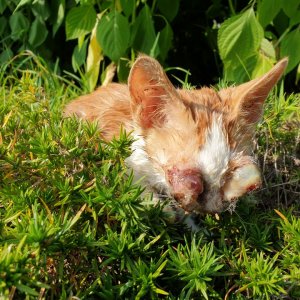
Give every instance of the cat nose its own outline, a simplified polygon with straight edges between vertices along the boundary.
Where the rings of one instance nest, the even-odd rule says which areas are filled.
[[[176,168],[178,167],[173,167],[167,171],[167,175],[173,197],[181,204],[184,209],[188,211],[192,211],[196,209],[199,204],[198,201],[200,195],[203,191],[203,182],[201,178],[201,174],[199,170],[194,168],[180,169]]]

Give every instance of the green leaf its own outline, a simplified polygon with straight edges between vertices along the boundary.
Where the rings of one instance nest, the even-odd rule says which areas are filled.
[[[17,289],[26,294],[34,296],[39,296],[39,293],[35,290],[25,285],[17,283],[16,286]]]
[[[261,44],[261,52],[262,50],[264,54],[269,57],[275,59],[276,57],[275,49],[272,43],[266,39],[264,38],[263,37]]]
[[[133,46],[136,50],[146,54],[150,54],[150,52],[154,45],[156,40],[156,36],[153,22],[151,12],[148,6],[146,4],[145,6],[140,12],[133,26],[132,32],[133,42]],[[159,49],[157,47],[157,53],[156,51],[155,56],[159,55],[158,54]]]
[[[151,49],[149,54],[151,57],[155,57],[157,56],[159,52],[159,48],[158,43],[160,35],[160,32],[159,32],[156,37],[155,41]]]
[[[49,3],[49,1],[43,0],[35,0],[31,6],[31,9],[35,17],[45,21],[48,19],[51,13]]]
[[[96,20],[96,13],[92,5],[89,6],[85,5],[84,6],[76,7],[71,9],[68,13],[66,17],[66,32],[67,40],[79,38],[81,36],[91,32],[95,24]]]
[[[168,262],[168,260],[165,260],[156,270],[153,274],[153,276],[152,274],[153,278],[156,278],[160,276],[162,271],[165,267]]]
[[[0,36],[2,36],[5,31],[7,24],[7,19],[3,16],[1,16],[0,19]]]
[[[123,11],[128,18],[131,14],[132,14],[134,9],[135,9],[135,1],[133,0],[120,0],[120,3]]]
[[[61,25],[64,19],[65,13],[65,0],[55,0],[54,2],[55,6],[56,16],[55,20],[53,23],[53,36],[54,36]]]
[[[274,19],[281,9],[283,5],[282,0],[262,0],[259,4],[257,9],[258,19],[263,28],[264,28]]]
[[[166,25],[160,33],[159,39],[158,42],[160,52],[159,56],[163,59],[161,60],[165,60],[167,56],[168,52],[171,48],[172,47],[173,33],[171,26],[170,27],[169,23],[166,23]]]
[[[7,48],[3,50],[0,55],[0,64],[2,65],[8,61],[13,57],[13,53],[11,49],[9,48]]]
[[[159,0],[157,3],[158,8],[163,15],[170,21],[172,21],[178,13],[180,1],[178,0]]]
[[[74,71],[77,71],[84,63],[86,58],[87,48],[87,44],[88,40],[86,40],[82,43],[84,44],[79,48],[78,44],[74,49],[72,56],[72,66]]]
[[[287,0],[289,1],[284,1],[282,8],[284,12],[287,16],[291,18],[300,8],[300,4],[299,0]]]
[[[22,38],[28,30],[30,25],[29,21],[28,20],[22,13],[22,12],[17,11],[11,15],[9,19],[9,23],[11,30],[11,37],[14,41]]]
[[[284,12],[289,18],[289,26],[291,27],[295,25],[300,22],[300,4],[299,0],[288,0],[290,1],[285,1],[283,7],[282,7]]]
[[[255,54],[243,60],[238,59],[235,61],[229,61],[224,63],[224,77],[226,81],[237,83],[242,83],[247,81],[251,79],[252,77],[252,72],[257,64],[258,56],[258,54]]]
[[[289,58],[288,67],[287,65],[286,73],[290,72],[293,69],[299,64],[300,60],[300,28],[298,27],[292,31],[287,34],[282,41],[280,45],[280,57],[284,57],[288,56]]]
[[[275,60],[261,53],[260,53],[257,58],[256,64],[251,74],[251,79],[254,79],[263,75],[266,73],[273,67]]]
[[[126,82],[129,75],[130,69],[128,60],[122,59],[121,59],[118,64],[117,69],[118,81],[121,82],[125,83]]]
[[[256,19],[252,7],[243,13],[236,16],[230,18],[223,23],[220,28],[218,34],[218,45],[220,56],[223,61],[236,61],[238,58],[243,60],[257,52],[260,46],[263,36],[263,30],[261,26]]]
[[[157,294],[168,295],[169,295],[169,293],[159,288],[155,287],[154,290]]]
[[[21,0],[18,4],[14,11],[14,13],[21,7],[27,4],[32,2],[32,0]],[[2,1],[0,1],[0,4],[2,2]],[[4,1],[3,2],[7,2],[8,1]],[[1,7],[1,4],[0,5]]]
[[[6,0],[0,0],[0,14],[2,14],[6,8],[8,4],[8,1]]]
[[[46,39],[48,34],[48,31],[45,25],[45,23],[38,18],[36,18],[32,24],[29,33],[29,42],[33,47],[37,47],[41,45]]]
[[[127,49],[129,45],[130,35],[129,24],[127,19],[117,11],[114,11],[102,17],[99,22],[97,28],[96,36],[99,43],[103,50],[104,54],[110,58],[111,60],[116,61],[122,57]]]

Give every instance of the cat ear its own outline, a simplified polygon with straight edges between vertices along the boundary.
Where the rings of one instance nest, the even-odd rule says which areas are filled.
[[[135,118],[139,123],[143,129],[147,129],[156,126],[162,125],[166,116],[166,111],[165,107],[167,102],[175,95],[177,94],[175,87],[170,82],[158,61],[148,56],[140,56],[135,62],[129,74],[128,84],[131,97],[131,108]]]
[[[274,87],[283,74],[286,67],[289,59],[285,58],[280,61],[267,73],[261,77],[235,87],[222,90],[219,93],[222,99],[231,107],[233,112],[237,118],[242,118],[249,124],[254,124],[259,121],[263,111],[263,106],[264,102],[272,88]]]

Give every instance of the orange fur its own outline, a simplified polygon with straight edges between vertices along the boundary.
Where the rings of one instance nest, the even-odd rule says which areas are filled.
[[[280,62],[264,76],[236,87],[231,87],[218,92],[209,88],[204,88],[197,90],[184,90],[176,89],[170,82],[159,63],[155,60],[147,56],[140,56],[132,67],[128,81],[128,86],[114,83],[100,88],[88,95],[82,96],[68,104],[65,109],[65,116],[75,115],[83,119],[91,121],[97,121],[102,137],[107,140],[119,135],[121,125],[138,140],[132,144],[133,153],[127,160],[128,165],[134,169],[137,178],[145,176],[145,185],[158,195],[164,194],[175,199],[182,208],[188,212],[214,212],[223,210],[235,204],[237,197],[260,185],[259,174],[254,161],[251,157],[251,140],[257,123],[262,115],[264,101],[269,92],[279,79],[284,71],[287,63],[286,58]],[[238,176],[250,176],[239,181]]]

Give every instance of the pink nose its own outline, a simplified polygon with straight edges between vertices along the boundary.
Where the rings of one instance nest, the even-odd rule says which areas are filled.
[[[203,184],[199,170],[194,168],[184,169],[179,169],[176,167],[167,170],[167,176],[171,189],[171,191],[175,199],[182,205],[185,210],[191,211],[195,209],[198,204],[197,200],[199,196],[203,191]]]

